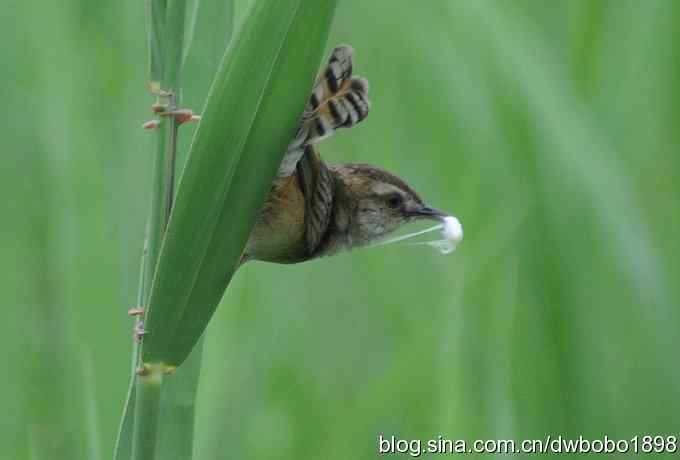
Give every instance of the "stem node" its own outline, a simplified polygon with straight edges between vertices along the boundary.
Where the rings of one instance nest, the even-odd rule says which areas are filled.
[[[129,316],[141,316],[144,314],[144,310],[143,306],[135,306],[137,307],[130,308],[127,313],[128,313]]]

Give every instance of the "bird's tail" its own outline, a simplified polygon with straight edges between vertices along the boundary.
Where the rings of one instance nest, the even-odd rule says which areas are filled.
[[[278,177],[287,176],[293,172],[297,163],[302,156],[306,146],[315,144],[332,135],[337,129],[351,127],[359,123],[367,117],[371,105],[368,96],[369,86],[367,80],[360,76],[352,75],[354,49],[348,45],[337,45],[331,54],[324,70],[319,74],[302,116],[298,130],[294,138],[289,145],[279,170]]]
[[[348,45],[339,45],[334,49],[329,58],[327,66],[317,79],[304,112],[296,139],[303,145],[309,145],[317,143],[333,134],[335,130],[354,126],[366,118],[370,109],[370,101],[368,97],[369,86],[367,80],[360,76],[352,75],[354,49]]]

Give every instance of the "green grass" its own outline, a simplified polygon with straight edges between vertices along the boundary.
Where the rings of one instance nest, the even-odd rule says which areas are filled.
[[[208,328],[196,409],[195,458],[375,458],[378,433],[411,437],[524,438],[550,434],[623,437],[646,433],[673,433],[680,422],[675,354],[679,348],[680,258],[678,187],[680,123],[679,4],[673,1],[573,1],[550,7],[539,1],[436,1],[421,9],[412,2],[365,2],[339,1],[328,46],[347,41],[357,49],[357,72],[370,79],[373,110],[366,123],[324,143],[319,149],[328,162],[363,161],[381,165],[407,178],[430,203],[458,215],[465,229],[465,242],[447,257],[421,248],[387,246],[294,266],[250,264],[238,272]],[[124,311],[134,303],[152,163],[153,135],[138,128],[148,115],[146,35],[142,4],[125,0],[114,5],[68,0],[55,4],[33,1],[13,4],[0,21],[3,97],[3,166],[1,170],[3,251],[2,301],[7,378],[0,381],[3,407],[0,458],[110,458],[129,376],[131,324]],[[186,63],[184,105],[200,110],[217,62],[209,34],[220,5],[203,0]],[[183,164],[191,135],[181,140],[179,167]],[[236,24],[243,18],[247,2],[236,2]]]
[[[335,2],[309,3],[293,0],[256,4],[225,50],[209,90],[198,126],[176,188],[174,179],[180,124],[171,115],[181,107],[183,63],[191,51],[189,46],[198,16],[198,2],[191,5],[181,0],[151,0],[147,5],[147,25],[149,29],[150,87],[157,95],[161,108],[152,178],[152,193],[137,303],[145,310],[134,326],[147,332],[133,350],[134,373],[125,405],[115,451],[115,459],[191,458],[195,414],[194,403],[200,373],[204,331],[237,267],[249,234],[287,145],[294,134],[320,62],[336,6]]]

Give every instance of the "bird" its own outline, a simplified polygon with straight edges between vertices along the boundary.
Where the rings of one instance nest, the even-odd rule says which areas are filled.
[[[317,144],[343,128],[350,128],[362,122],[367,116],[371,107],[368,80],[353,74],[354,48],[344,44],[335,47],[331,53],[326,66],[317,78],[302,115],[297,132],[289,144],[268,195],[260,211],[241,258],[241,264],[254,260],[283,264],[299,263],[361,247],[383,240],[398,228],[417,220],[431,220],[445,222],[449,214],[427,205],[413,187],[396,175],[380,167],[365,163],[327,164],[318,153]]]

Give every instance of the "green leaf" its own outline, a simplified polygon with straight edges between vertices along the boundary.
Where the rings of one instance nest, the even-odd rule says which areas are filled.
[[[146,0],[145,3],[147,28],[148,34],[149,60],[149,87],[151,91],[158,91],[160,88],[160,84],[163,74],[163,60],[164,52],[162,48],[163,40],[162,33],[165,27],[166,4],[167,0]]]
[[[194,33],[199,11],[200,0],[188,0],[186,6],[187,9],[185,17],[184,35],[184,39],[182,55],[182,64],[185,62],[191,48],[191,45],[193,41]]]
[[[159,444],[157,457],[165,460],[184,460],[192,458],[194,435],[195,407],[201,368],[203,345],[203,340],[201,339],[184,363],[180,372],[165,379],[161,395]]]
[[[136,394],[134,412],[134,421],[132,435],[132,460],[151,460],[155,457],[158,435],[157,437],[159,423],[160,407],[160,396],[162,388],[163,372],[152,372],[148,375],[139,377],[136,387]]]
[[[154,278],[145,328],[150,332],[143,346],[143,362],[178,366],[183,362],[204,330],[236,268],[243,249],[286,147],[295,131],[322,56],[336,2],[306,2],[297,0],[257,3],[229,48],[212,86],[202,121],[197,130],[180,184]]]

